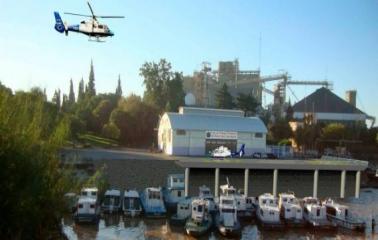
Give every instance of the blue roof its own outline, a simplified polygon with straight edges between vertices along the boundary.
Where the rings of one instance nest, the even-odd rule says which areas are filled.
[[[265,125],[261,119],[257,117],[240,117],[230,116],[210,115],[188,114],[170,113],[166,113],[170,121],[171,127],[173,129],[194,130],[217,131],[226,131],[249,132],[254,132],[267,133],[267,129]]]

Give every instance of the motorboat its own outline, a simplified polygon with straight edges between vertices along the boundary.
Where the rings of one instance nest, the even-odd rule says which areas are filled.
[[[309,225],[315,228],[332,228],[336,226],[330,222],[327,218],[326,207],[323,205],[321,203],[317,198],[311,197],[306,197],[302,200],[304,201],[304,205],[303,214],[304,218]]]
[[[163,191],[164,201],[168,210],[176,211],[177,203],[182,200],[185,199],[185,193],[184,195],[185,187],[184,178],[184,174],[169,174],[167,178],[167,184],[165,188],[163,188]]]
[[[351,217],[350,214],[348,206],[336,203],[335,201],[330,198],[323,202],[323,204],[326,208],[326,212],[328,220],[339,227],[340,227],[352,230],[363,231],[365,230],[365,223],[356,219]]]
[[[207,200],[209,212],[211,213],[215,213],[217,211],[217,207],[215,203],[214,197],[211,193],[210,188],[205,185],[203,185],[199,187],[199,198],[206,200]]]
[[[162,190],[160,187],[156,188],[157,187],[149,187],[145,189],[140,193],[140,197],[143,209],[146,216],[147,217],[165,217],[167,212],[164,204]]]
[[[121,193],[119,190],[111,189],[112,190],[108,190],[105,192],[103,201],[101,205],[101,210],[105,213],[109,213],[118,212],[122,209]]]
[[[82,197],[86,197],[95,198],[97,201],[98,197],[98,188],[94,187],[89,187],[81,189],[80,196]]]
[[[191,201],[192,201],[189,197],[178,202],[177,205],[176,213],[172,215],[170,219],[170,223],[173,225],[184,225],[187,220],[191,215]]]
[[[305,226],[305,221],[303,218],[303,208],[299,200],[295,197],[294,193],[280,193],[279,196],[279,204],[280,214],[281,218],[285,221],[286,224],[292,227],[301,227]]]
[[[256,213],[257,218],[260,224],[264,227],[275,228],[279,227],[277,228],[283,227],[283,223],[280,218],[280,212],[278,204],[278,198],[269,193],[264,193],[258,197],[258,207]]]
[[[219,231],[221,235],[228,237],[239,237],[241,234],[241,226],[237,216],[237,199],[236,201],[235,195],[231,194],[227,195],[221,194],[219,200],[219,204],[218,206],[219,212],[216,218],[216,223],[218,230]]]
[[[209,231],[212,225],[212,218],[210,214],[209,213],[207,200],[197,198],[192,200],[191,205],[191,213],[190,218],[186,221],[185,228],[187,234],[193,236],[197,237],[202,235]]]
[[[76,223],[84,222],[97,223],[99,219],[100,215],[100,209],[97,202],[97,199],[92,197],[85,196],[81,196],[78,200],[76,210],[74,214],[74,219]]]
[[[130,190],[128,189],[124,191],[123,198],[123,203],[122,208],[124,215],[133,217],[141,215],[142,211],[141,201],[140,198],[139,193],[135,190]]]

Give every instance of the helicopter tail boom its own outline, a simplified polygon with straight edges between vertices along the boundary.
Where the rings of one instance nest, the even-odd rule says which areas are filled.
[[[55,19],[56,23],[55,21],[55,27],[54,25],[55,30],[61,33],[66,32],[66,27],[61,18],[59,13],[58,12],[54,12]]]

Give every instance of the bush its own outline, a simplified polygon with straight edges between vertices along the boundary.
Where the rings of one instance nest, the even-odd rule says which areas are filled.
[[[109,124],[105,124],[102,130],[102,134],[104,137],[116,140],[118,140],[120,135],[120,131],[117,126],[113,123],[107,123]]]

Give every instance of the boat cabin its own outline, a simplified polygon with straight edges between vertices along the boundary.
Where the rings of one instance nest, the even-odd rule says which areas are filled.
[[[135,190],[128,190],[128,189],[124,191],[123,202],[123,210],[126,215],[138,215],[140,214],[142,210],[139,193]]]
[[[326,209],[324,205],[321,205],[320,201],[317,198],[307,197],[303,199],[304,201],[304,211],[303,209],[304,215],[308,216],[309,219],[316,220],[322,220],[327,219],[326,214]]]
[[[302,220],[303,218],[303,211],[301,206],[298,200],[293,193],[283,193],[279,194],[279,207],[281,212],[281,216],[285,218],[286,219],[293,219]]]
[[[191,219],[197,222],[201,222],[205,220],[208,220],[208,207],[206,201],[207,200],[199,199],[193,199],[191,205],[192,205],[191,212]]]
[[[101,206],[104,211],[111,211],[109,212],[115,211],[119,211],[121,208],[121,192],[118,190],[114,190],[113,188],[112,190],[108,190],[106,191],[104,196],[104,200]]]
[[[93,187],[91,188],[83,188],[81,191],[80,196],[85,197],[89,197],[96,198],[97,200],[98,194],[98,188]]]
[[[328,199],[323,203],[326,208],[326,212],[328,216],[333,217],[344,220],[348,218],[349,212],[348,208],[347,206],[336,203],[331,199]]]
[[[99,209],[97,204],[97,200],[93,197],[81,196],[78,200],[76,210],[74,217],[75,221],[82,222],[94,222],[98,220],[99,213]]]
[[[191,214],[191,201],[190,199],[186,199],[181,201],[177,204],[177,218],[181,219],[185,219],[189,217]]]

